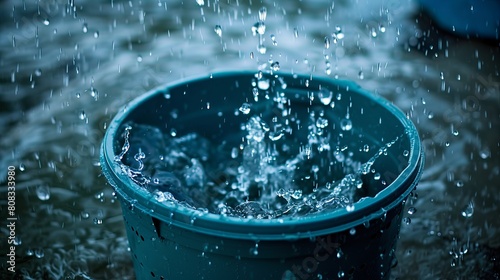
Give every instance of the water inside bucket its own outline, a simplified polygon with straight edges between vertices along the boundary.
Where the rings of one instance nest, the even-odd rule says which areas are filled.
[[[331,90],[323,89],[308,93],[308,106],[296,105],[282,89],[287,88],[284,80],[275,75],[281,86],[270,88],[269,81],[257,72],[252,89],[253,102],[244,100],[230,112],[234,116],[244,116],[245,120],[240,123],[238,130],[230,133],[223,139],[208,139],[195,131],[179,134],[174,125],[168,132],[152,125],[127,122],[121,126],[121,140],[115,161],[127,176],[141,188],[147,189],[157,201],[178,204],[205,212],[238,217],[263,219],[301,216],[344,208],[349,212],[354,210],[356,202],[370,195],[368,181],[378,181],[385,187],[388,183],[379,174],[384,171],[372,167],[377,159],[388,155],[388,149],[403,136],[398,136],[382,144],[372,144],[366,138],[361,146],[342,144],[343,133],[356,131],[350,118],[349,110],[342,116],[331,113],[336,101],[341,102],[341,93],[335,95]],[[174,118],[182,123],[182,117],[173,109]],[[409,151],[405,150],[401,156],[408,157]],[[220,129],[226,129],[220,124]]]

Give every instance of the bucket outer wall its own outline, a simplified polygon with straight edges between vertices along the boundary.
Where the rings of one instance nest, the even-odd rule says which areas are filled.
[[[371,197],[355,203],[356,209],[349,213],[344,209],[312,218],[292,219],[283,222],[229,218],[224,218],[214,214],[204,214],[172,205],[162,205],[154,200],[151,195],[132,182],[120,169],[114,161],[119,127],[125,122],[131,120],[159,126],[166,121],[157,113],[168,111],[158,98],[168,92],[173,96],[179,96],[178,104],[195,102],[198,92],[204,98],[214,98],[225,84],[230,92],[238,90],[244,94],[251,93],[250,81],[255,73],[245,72],[224,72],[205,77],[183,81],[155,89],[125,106],[110,124],[101,148],[101,164],[104,174],[115,190],[121,203],[135,271],[138,279],[319,279],[336,279],[340,276],[346,279],[388,279],[394,259],[394,252],[400,228],[402,211],[405,200],[418,183],[423,167],[423,155],[416,129],[401,111],[388,102],[361,89],[355,83],[321,78],[311,81],[311,91],[319,84],[344,92],[368,110],[376,110],[378,117],[373,120],[352,114],[353,123],[360,124],[357,133],[367,133],[378,145],[403,133],[400,146],[409,150],[410,154],[405,164],[401,164],[397,155],[376,159],[382,167],[386,165],[389,171],[384,174],[392,181],[388,186],[375,192]],[[289,92],[304,92],[302,81],[309,77],[284,75]],[[205,119],[205,112],[195,111],[186,129],[201,129],[204,124],[198,121]],[[393,129],[380,132],[376,122],[382,119]],[[227,99],[231,111],[241,104]],[[232,126],[239,128],[241,121],[237,119]],[[340,101],[336,108],[343,107]],[[186,92],[191,95],[183,99]]]

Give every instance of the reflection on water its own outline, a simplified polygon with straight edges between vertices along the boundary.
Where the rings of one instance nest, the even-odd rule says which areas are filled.
[[[500,221],[494,217],[498,212],[500,168],[499,163],[499,115],[500,77],[498,63],[500,52],[498,42],[461,39],[436,29],[412,1],[323,1],[264,3],[257,1],[193,1],[5,1],[1,2],[0,79],[0,124],[3,129],[0,141],[0,164],[3,183],[9,165],[16,166],[16,214],[18,218],[16,230],[16,270],[28,279],[69,277],[79,279],[134,278],[120,209],[98,166],[98,148],[107,125],[120,106],[149,89],[160,84],[221,69],[267,69],[272,62],[279,61],[279,70],[356,80],[361,86],[392,101],[416,123],[426,148],[426,169],[416,197],[410,199],[398,246],[398,264],[391,276],[405,279],[448,278],[499,278]],[[265,22],[265,30],[253,36],[252,25]],[[6,201],[2,198],[2,217],[6,217]],[[0,247],[3,255],[8,245],[3,241]],[[7,273],[7,266],[3,261],[1,275]],[[2,197],[6,197],[6,188],[1,187]],[[6,226],[1,228],[2,234],[8,234]],[[264,5],[266,16],[259,12]]]

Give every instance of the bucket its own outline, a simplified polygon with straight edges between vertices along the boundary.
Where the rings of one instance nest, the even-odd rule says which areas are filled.
[[[285,73],[273,74],[234,71],[217,73],[165,85],[146,93],[123,107],[109,125],[101,147],[101,165],[105,176],[117,195],[121,204],[133,262],[137,279],[389,279],[391,267],[397,263],[394,254],[400,228],[404,203],[418,183],[423,167],[423,150],[415,127],[402,112],[386,100],[362,89],[353,82]],[[177,203],[158,202],[150,191],[133,180],[115,160],[124,146],[123,125],[130,122],[156,127],[168,133],[174,127],[177,135],[184,135],[195,132],[215,143],[242,139],[241,124],[248,120],[248,115],[236,112],[243,102],[253,102],[256,90],[260,92],[260,100],[253,110],[260,106],[261,114],[272,113],[272,96],[281,95],[289,98],[297,118],[307,118],[310,107],[320,108],[330,119],[329,132],[335,136],[334,142],[337,149],[350,151],[350,156],[366,162],[377,150],[380,154],[370,168],[377,171],[378,177],[370,171],[362,176],[364,196],[348,207],[306,215],[272,219],[242,218],[202,211]],[[303,125],[294,131],[297,143],[307,142],[307,132]],[[331,102],[320,99],[325,90],[333,94]],[[350,121],[348,129],[343,122],[347,116]],[[367,153],[363,146],[370,146],[372,153]]]

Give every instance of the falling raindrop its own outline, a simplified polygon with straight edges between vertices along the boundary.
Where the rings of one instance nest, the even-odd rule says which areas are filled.
[[[263,7],[261,8],[260,9],[258,13],[260,22],[261,21],[265,21],[267,16],[267,9],[265,7]]]
[[[50,200],[50,188],[46,185],[41,185],[36,188],[36,194],[38,198],[42,201],[47,201],[49,198]]]
[[[325,37],[324,42],[325,49],[329,49],[330,47],[330,39],[329,37]]]
[[[344,119],[342,119],[340,123],[341,129],[345,131],[348,131],[352,129],[352,121],[350,119],[346,118]]]
[[[358,78],[362,80],[364,79],[364,74],[362,70],[361,69],[358,73]]]
[[[276,61],[272,63],[271,66],[270,65],[272,71],[278,71],[280,69],[280,65],[279,62]]]
[[[87,23],[83,23],[83,25],[82,29],[83,33],[87,33],[88,31],[88,24]]]
[[[251,105],[248,103],[243,103],[239,109],[239,111],[241,111],[244,115],[245,113],[245,115],[250,113],[251,109]]]
[[[297,38],[298,38],[299,34],[298,29],[296,28],[294,28],[294,37]]]
[[[468,218],[472,217],[472,216],[474,212],[474,205],[473,201],[470,201],[468,205],[464,207],[464,208],[461,213],[463,217]]]
[[[85,120],[86,118],[86,113],[83,111],[81,111],[79,115],[79,119],[81,120]]]
[[[222,27],[219,25],[215,25],[214,30],[216,34],[220,37],[222,37]]]

